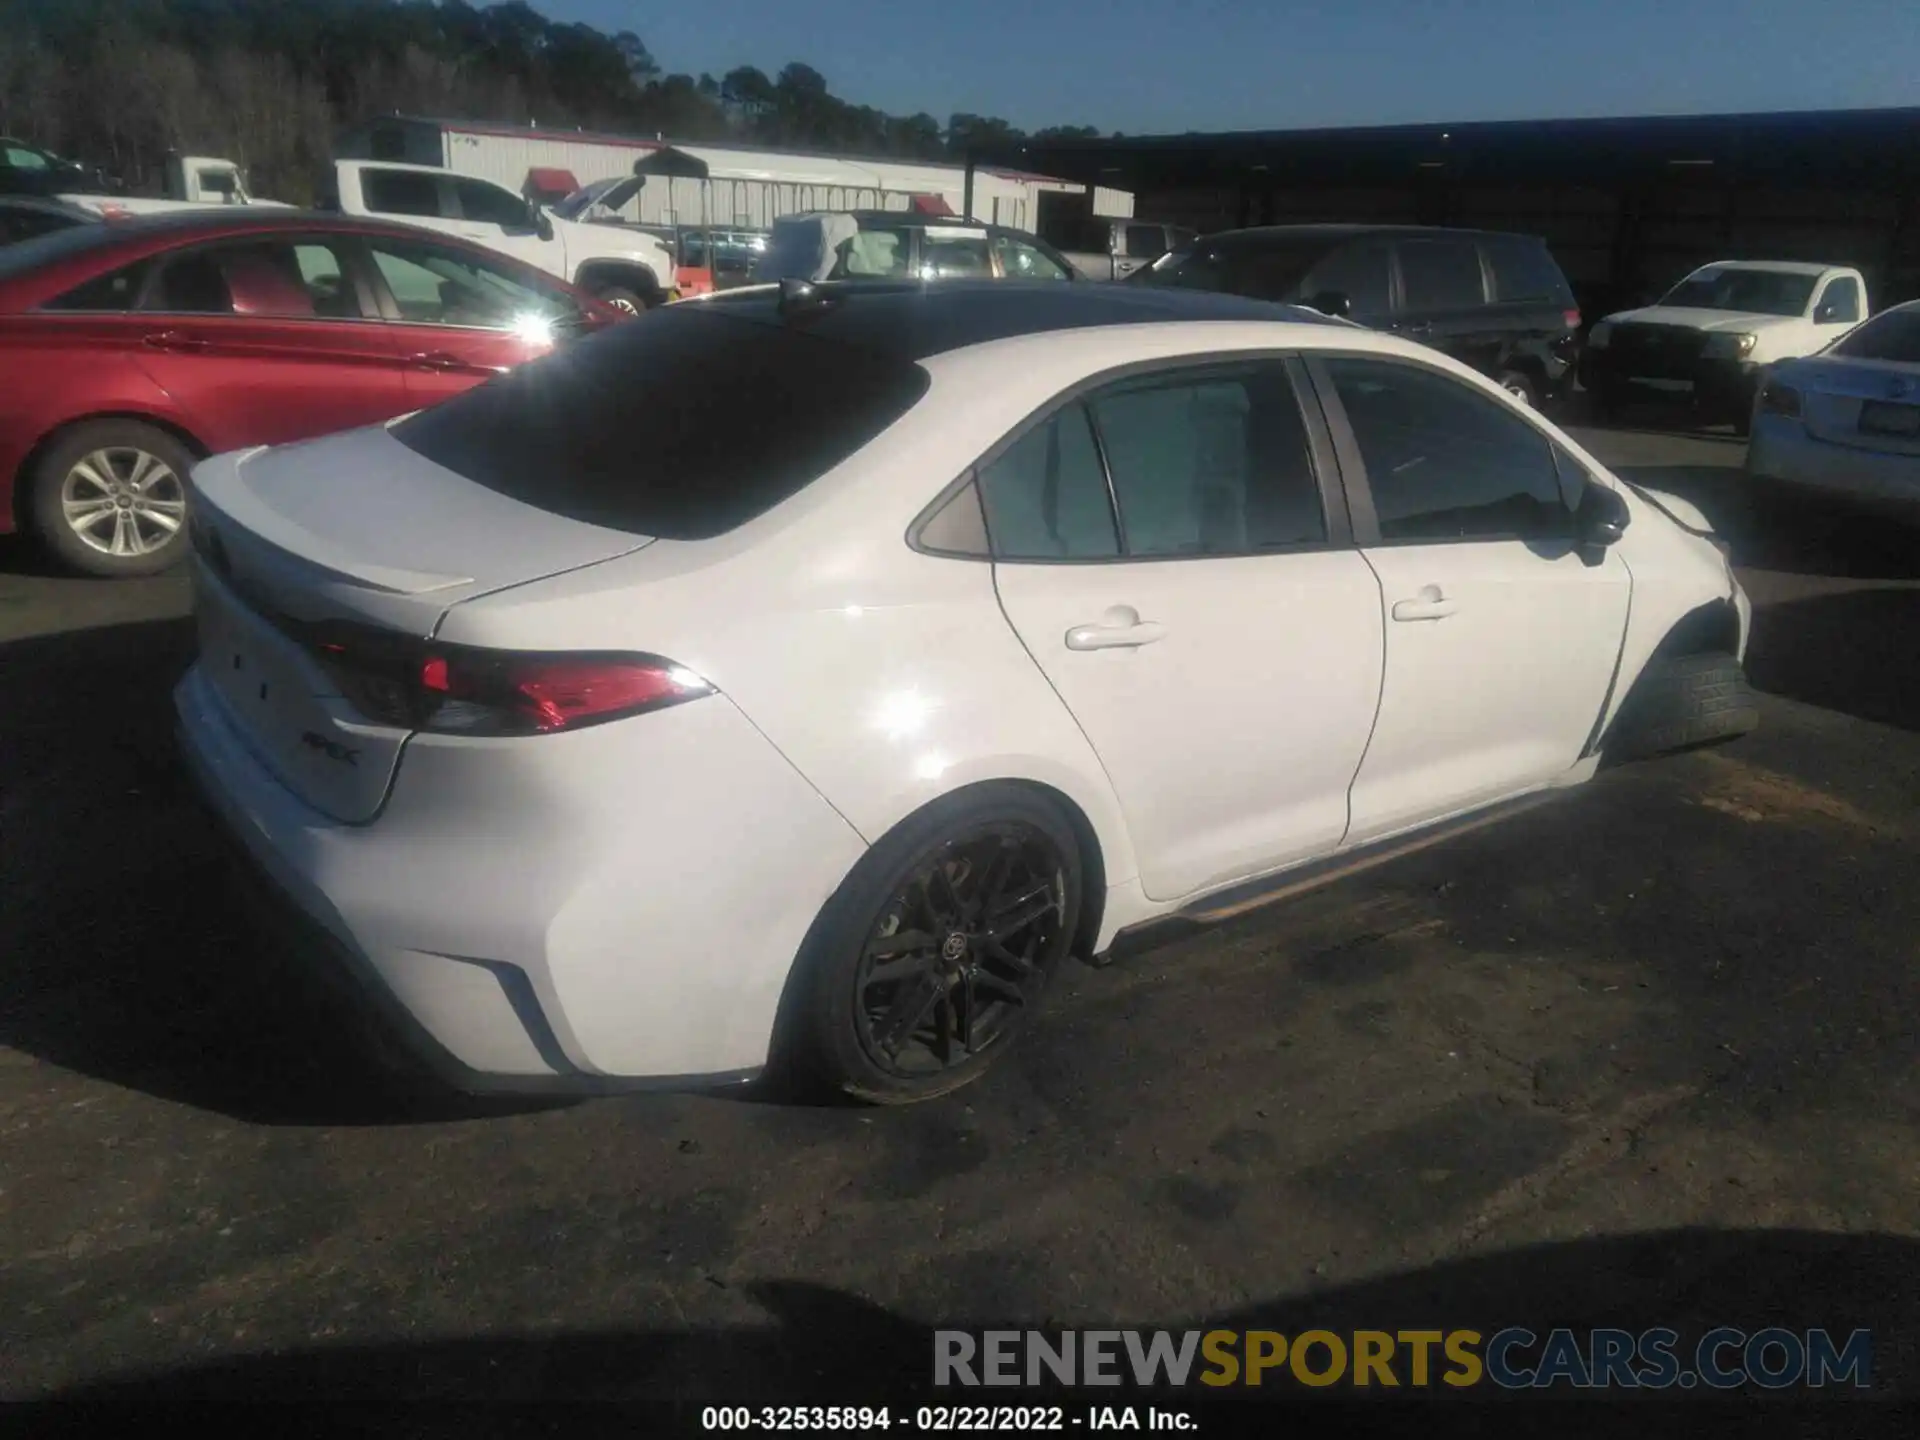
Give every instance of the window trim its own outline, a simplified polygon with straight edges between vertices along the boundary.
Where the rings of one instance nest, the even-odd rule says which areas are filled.
[[[1328,425],[1352,510],[1354,545],[1361,549],[1375,549],[1510,543],[1577,549],[1576,537],[1532,537],[1506,532],[1464,536],[1389,538],[1382,536],[1371,481],[1355,433],[1325,359],[1348,359],[1425,372],[1477,394],[1488,403],[1502,408],[1533,431],[1546,448],[1547,458],[1558,479],[1558,442],[1531,413],[1522,411],[1493,395],[1475,391],[1475,386],[1439,365],[1395,353],[1325,347],[1302,353]],[[1587,471],[1587,484],[1600,483]]]
[[[1350,514],[1348,492],[1333,433],[1329,429],[1310,374],[1297,347],[1206,352],[1130,362],[1085,376],[1052,396],[983,451],[960,475],[946,483],[908,525],[904,538],[909,549],[929,557],[1000,565],[1083,566],[1182,563],[1207,560],[1281,558],[1292,555],[1355,549],[1357,542]],[[1074,404],[1083,404],[1090,394],[1109,385],[1133,379],[1234,367],[1254,363],[1276,363],[1283,367],[1291,384],[1307,437],[1309,458],[1327,532],[1326,539],[1289,546],[1165,555],[1129,554],[1103,437],[1090,406],[1085,411],[1100,458],[1121,552],[1111,556],[1004,558],[993,553],[991,526],[987,525],[988,553],[962,555],[922,544],[921,535],[928,523],[966,486],[976,484],[979,472],[998,460],[1031,432]]]

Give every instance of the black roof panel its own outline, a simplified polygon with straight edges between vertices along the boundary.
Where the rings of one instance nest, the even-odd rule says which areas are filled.
[[[731,317],[801,327],[825,338],[914,361],[977,344],[1035,334],[1103,326],[1204,321],[1266,321],[1339,326],[1343,323],[1307,309],[1214,293],[1120,283],[946,280],[931,282],[830,282],[811,287],[823,304],[782,316],[778,290],[753,286],[682,304],[687,307],[710,307]]]

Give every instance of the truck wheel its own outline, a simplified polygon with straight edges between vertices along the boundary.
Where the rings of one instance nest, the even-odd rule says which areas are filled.
[[[184,559],[188,548],[186,479],[196,457],[175,437],[151,425],[131,420],[96,420],[74,426],[35,461],[29,482],[30,515],[36,535],[69,569],[110,579],[159,573]]]
[[[647,300],[630,288],[619,285],[608,285],[595,290],[596,297],[613,308],[627,314],[637,316],[651,307]]]

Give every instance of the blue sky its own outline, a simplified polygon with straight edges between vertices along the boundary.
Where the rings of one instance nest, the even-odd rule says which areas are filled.
[[[772,72],[793,59],[823,72],[837,95],[896,113],[969,111],[1003,116],[1018,125],[1087,124],[1139,134],[1188,130],[1920,104],[1920,0],[674,0],[531,0],[551,16],[637,32],[666,70],[719,74],[744,63]]]

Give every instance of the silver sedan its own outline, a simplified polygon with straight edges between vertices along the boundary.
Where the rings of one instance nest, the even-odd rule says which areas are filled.
[[[1770,369],[1756,399],[1746,464],[1749,481],[1767,490],[1824,494],[1832,499],[1920,518],[1920,300],[1884,310],[1815,355],[1781,362]]]

